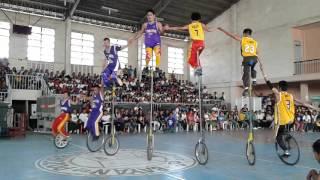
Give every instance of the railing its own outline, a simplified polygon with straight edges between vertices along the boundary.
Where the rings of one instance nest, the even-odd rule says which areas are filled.
[[[298,61],[294,62],[295,66],[295,75],[307,74],[314,73],[320,73],[320,59],[316,59],[312,60],[308,60]]]
[[[8,81],[11,86],[12,89],[16,89],[31,90],[42,90],[42,85],[43,85],[42,81],[43,77],[40,75],[35,76],[23,75],[19,75],[7,74]]]
[[[53,94],[49,87],[48,86],[47,82],[43,79],[45,78],[41,78],[42,90],[42,95],[45,96],[49,96],[53,95]]]

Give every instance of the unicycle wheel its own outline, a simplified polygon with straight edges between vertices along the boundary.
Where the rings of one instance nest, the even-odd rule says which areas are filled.
[[[96,152],[100,150],[104,144],[104,139],[105,139],[103,134],[99,134],[101,135],[97,137],[95,137],[89,132],[88,131],[87,140],[87,146],[88,150],[92,152]]]
[[[253,166],[255,164],[256,158],[255,150],[254,145],[252,141],[249,141],[246,145],[246,157],[248,161],[249,165]]]
[[[66,147],[69,143],[68,139],[63,136],[62,134],[57,134],[59,135],[56,135],[53,141],[54,145],[59,149],[62,149]]]
[[[288,165],[290,165],[292,166],[298,163],[300,159],[300,149],[298,144],[296,140],[292,135],[288,134],[282,136],[284,142],[287,149],[290,153],[290,155],[286,155],[285,152],[280,146],[276,140],[275,144],[275,148],[278,156],[282,162]]]
[[[195,147],[195,156],[197,160],[200,165],[205,165],[208,161],[208,150],[206,144],[203,142],[201,141],[197,143]]]
[[[108,136],[110,137],[106,138],[104,145],[104,151],[107,155],[112,156],[116,154],[118,152],[120,144],[119,143],[119,139],[118,141],[117,137],[112,138],[112,136]]]
[[[153,136],[149,136],[148,134],[147,139],[147,160],[150,160],[148,161],[152,160],[153,151],[154,147],[154,138]]]

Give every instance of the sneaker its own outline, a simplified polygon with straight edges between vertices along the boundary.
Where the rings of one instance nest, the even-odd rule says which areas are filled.
[[[254,80],[253,78],[252,83],[253,86],[257,84],[257,82],[255,78]]]
[[[287,157],[291,155],[289,151],[287,150],[285,150],[283,156],[286,156]]]
[[[202,68],[201,67],[197,67],[199,68],[195,69],[195,75],[200,76],[202,75]]]
[[[249,95],[249,90],[247,89],[245,89],[242,94],[245,98],[246,97]]]

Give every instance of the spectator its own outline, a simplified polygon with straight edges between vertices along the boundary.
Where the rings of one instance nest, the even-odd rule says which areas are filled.
[[[313,143],[312,147],[314,155],[315,160],[319,163],[320,163],[320,139],[319,139]],[[309,180],[320,180],[320,174],[317,170],[313,169],[311,170],[310,170],[308,174],[306,179]]]

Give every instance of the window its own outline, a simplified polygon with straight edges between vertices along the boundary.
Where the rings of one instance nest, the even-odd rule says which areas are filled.
[[[38,27],[32,26],[32,34],[28,36],[28,48],[27,52],[28,60],[33,61],[54,62],[54,53],[55,35],[55,31],[54,29]]]
[[[85,34],[76,32],[72,32],[71,35],[71,64],[82,65],[94,66],[94,36],[90,34]]]
[[[9,56],[9,43],[10,31],[9,33],[10,28],[10,24],[6,22],[0,22],[0,50],[1,48],[0,54],[0,58],[8,58]]]
[[[146,67],[146,49],[144,44],[143,43],[142,52],[142,69]],[[150,61],[149,63],[149,67],[152,66],[154,70],[156,66],[156,57],[154,51],[153,53],[153,57]]]
[[[180,74],[184,74],[184,53],[183,48],[168,47],[168,73]]]
[[[121,66],[121,68],[124,68],[126,64],[127,66],[128,64],[128,48],[127,48],[125,49],[124,49],[118,52],[118,55]],[[116,45],[125,46],[129,43],[125,40],[110,38],[110,41],[111,45]]]

